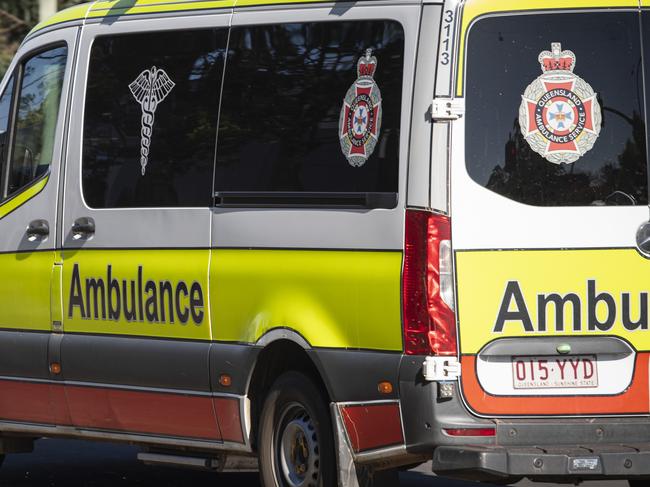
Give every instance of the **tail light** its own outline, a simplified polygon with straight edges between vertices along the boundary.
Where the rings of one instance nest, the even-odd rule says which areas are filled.
[[[430,355],[449,356],[457,354],[456,322],[455,318],[451,245],[450,236],[450,220],[445,216],[423,211],[406,210],[405,250],[402,289],[405,353],[413,355]]]
[[[496,436],[496,428],[459,428],[457,429],[443,429],[444,433],[450,436],[463,437],[491,437]]]

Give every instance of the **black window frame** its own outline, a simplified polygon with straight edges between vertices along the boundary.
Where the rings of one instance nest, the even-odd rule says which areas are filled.
[[[21,56],[20,60],[16,64],[12,72],[7,72],[6,76],[13,79],[13,94],[9,114],[7,135],[8,135],[7,141],[0,155],[0,204],[10,200],[49,176],[51,172],[51,162],[45,172],[27,184],[21,187],[12,193],[8,193],[9,175],[11,167],[11,156],[13,152],[16,135],[16,120],[19,108],[19,101],[22,94],[22,84],[24,77],[25,65],[33,58],[43,53],[62,47],[66,48],[66,72],[70,58],[70,47],[66,41],[57,41],[50,44],[44,45],[27,52]],[[60,111],[64,101],[63,96],[64,89],[59,103],[58,116],[60,116]],[[64,75],[63,87],[65,90],[65,77]],[[5,87],[5,92],[9,87],[9,83]]]

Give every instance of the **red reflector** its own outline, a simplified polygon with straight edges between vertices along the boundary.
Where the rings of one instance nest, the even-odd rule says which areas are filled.
[[[444,433],[450,436],[463,437],[492,437],[496,435],[495,428],[462,428],[458,429],[443,429]]]
[[[445,240],[450,240],[450,222],[448,217],[424,211],[407,210],[406,215],[404,264],[402,289],[405,353],[413,355],[440,355],[453,356],[457,354],[457,345],[455,313],[443,300],[440,293],[440,243]]]

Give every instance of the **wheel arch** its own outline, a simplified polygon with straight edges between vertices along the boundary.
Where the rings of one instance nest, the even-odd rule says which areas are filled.
[[[322,365],[315,355],[311,346],[303,336],[293,330],[285,328],[278,328],[268,332],[257,341],[256,346],[263,348],[259,353],[253,366],[251,372],[246,390],[246,396],[249,402],[249,406],[246,419],[250,427],[252,447],[256,449],[257,434],[260,415],[265,399],[273,384],[279,376],[288,371],[298,371],[308,376],[322,392],[325,399],[329,403],[332,397],[332,389]]]

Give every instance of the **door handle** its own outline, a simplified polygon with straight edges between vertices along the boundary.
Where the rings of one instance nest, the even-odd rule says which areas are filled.
[[[88,239],[94,235],[96,230],[95,223],[93,219],[89,217],[83,217],[79,218],[73,223],[72,228],[73,239],[77,240],[82,239]]]
[[[650,222],[646,222],[640,226],[637,232],[636,238],[638,247],[641,252],[646,256],[650,257]]]
[[[26,234],[30,242],[38,240],[43,240],[49,236],[50,231],[48,221],[40,219],[39,220],[35,220],[30,223],[27,229]]]

